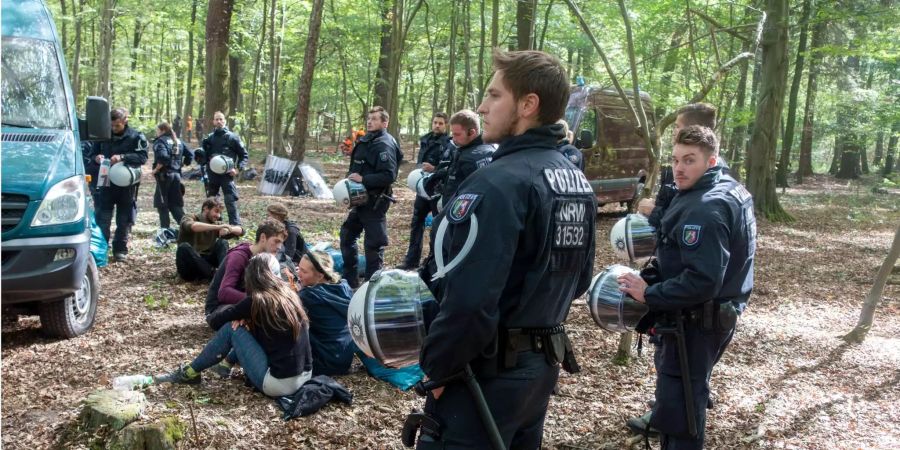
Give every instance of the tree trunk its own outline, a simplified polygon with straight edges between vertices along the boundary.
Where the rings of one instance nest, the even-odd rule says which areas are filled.
[[[867,334],[871,328],[874,320],[875,311],[882,296],[886,282],[900,254],[900,226],[898,226],[889,252],[876,275],[875,280],[866,298],[856,327],[849,333],[843,337],[844,341],[855,343],[860,343],[864,341]]]
[[[245,136],[248,149],[251,145],[257,127],[257,119],[258,95],[259,81],[261,64],[264,44],[266,41],[268,20],[262,20],[261,34],[254,62],[253,85],[252,83],[249,114],[249,125]],[[268,0],[263,0],[263,16],[265,16],[265,12],[268,8]]]
[[[533,35],[535,14],[536,0],[517,0],[516,5],[517,48],[517,50],[528,50],[533,49]]]
[[[876,143],[874,153],[874,159],[873,164],[877,166],[881,164],[884,157],[884,131],[878,131],[876,137]]]
[[[69,48],[69,44],[67,34],[67,20],[61,20],[61,38],[63,50],[64,56]],[[67,14],[66,7],[66,0],[60,0],[61,13],[61,17],[65,18]]]
[[[116,0],[104,0],[101,7],[100,34],[100,40],[99,49],[100,53],[98,63],[98,76],[96,88],[96,95],[109,99],[111,94],[110,81],[110,67],[112,63],[112,45],[115,38],[115,16]]]
[[[447,101],[444,110],[450,113],[456,104],[455,93],[455,85],[456,63],[457,65],[456,38],[459,18],[458,9],[459,0],[451,0],[452,4],[451,15],[451,25],[449,50],[448,74],[446,83]]]
[[[665,115],[665,108],[671,89],[671,82],[678,58],[678,50],[684,30],[683,28],[678,28],[672,35],[670,45],[670,49],[665,57],[660,84],[660,91],[657,99],[656,118],[659,119]]]
[[[300,78],[297,96],[297,110],[295,122],[291,159],[298,161],[303,161],[305,156],[307,135],[308,131],[310,98],[316,61],[316,57],[323,13],[324,0],[314,0],[309,21],[309,29],[304,56],[303,66]]]
[[[491,35],[491,48],[493,49],[498,47],[499,43],[499,0],[493,0],[492,3]]]
[[[477,102],[480,102],[483,97],[486,86],[486,80],[484,72],[485,47],[486,41],[486,35],[487,31],[486,27],[485,6],[485,0],[479,1],[480,7],[480,29],[481,27],[477,67],[478,91],[478,97]]]
[[[741,172],[738,164],[740,157],[740,151],[745,147],[746,131],[746,123],[742,120],[733,129],[731,138],[729,141],[730,147],[727,158],[727,161],[731,167],[731,175],[739,181],[741,178]],[[741,65],[739,83],[738,81],[737,94],[735,108],[736,112],[743,112],[745,107],[748,80],[749,62],[745,61]]]
[[[431,16],[428,5],[426,2],[425,27],[426,38],[429,48],[429,61],[432,77],[432,97],[431,108],[432,114],[438,112],[439,106],[439,98],[440,84],[438,80],[440,68],[438,64],[436,64],[434,52],[434,44],[432,37],[429,18]]]
[[[266,148],[267,154],[275,154],[275,148],[274,144],[275,138],[275,134],[281,129],[274,127],[275,105],[276,100],[275,93],[275,88],[276,84],[275,79],[276,64],[275,49],[275,28],[274,28],[276,4],[277,0],[272,0],[269,4],[270,7],[267,19],[269,23],[269,27],[270,31],[268,39],[268,46],[269,64],[267,74],[267,100],[266,102],[267,108],[265,120],[266,126]]]
[[[545,11],[543,23],[541,31],[539,43],[536,48],[539,50],[543,51],[546,33],[548,27],[549,21],[549,16],[554,2],[553,0],[549,0]]]
[[[192,116],[193,112],[194,93],[193,88],[193,79],[194,75],[193,71],[195,62],[194,59],[194,30],[196,22],[196,16],[198,0],[193,0],[191,10],[191,23],[188,35],[188,57],[187,80],[185,95],[185,103],[182,115],[183,120],[187,121],[189,116]],[[186,122],[183,130],[187,129]],[[192,139],[192,137],[187,138]]]
[[[810,60],[807,79],[806,99],[800,147],[800,152],[798,168],[796,175],[797,184],[803,183],[803,177],[813,175],[812,164],[812,150],[814,127],[816,94],[818,85],[817,80],[822,57],[817,51],[826,43],[826,24],[825,20],[819,20],[813,28],[810,51]]]
[[[749,191],[753,194],[756,212],[773,221],[792,221],[791,217],[780,205],[777,197],[774,180],[773,166],[778,137],[778,127],[783,106],[787,71],[787,50],[789,11],[787,0],[766,0],[767,19],[761,44],[762,49],[761,76],[759,92],[760,96],[756,110],[756,119],[750,141],[750,158],[747,174],[747,183]]]
[[[473,99],[469,97],[474,92],[472,80],[471,55],[471,29],[470,2],[463,2],[465,22],[463,33],[464,74],[464,97],[459,107],[454,109],[458,111],[470,105]]]
[[[614,364],[622,366],[627,366],[630,360],[631,353],[631,349],[633,341],[634,333],[628,332],[624,333],[621,333],[617,350],[613,362]]]
[[[275,54],[274,61],[275,65],[274,76],[275,87],[274,98],[274,118],[275,128],[274,144],[278,154],[284,157],[288,157],[284,139],[287,135],[286,130],[290,128],[290,122],[284,123],[283,99],[285,90],[285,82],[282,76],[281,69],[284,31],[285,27],[286,6],[283,0],[281,4],[279,18],[279,30],[276,36]],[[281,132],[283,125],[286,132]],[[324,5],[320,8],[324,9]]]
[[[73,13],[76,13],[75,26],[75,44],[74,59],[73,63],[70,67],[72,68],[72,88],[76,103],[77,104],[81,96],[81,88],[80,65],[82,45],[82,22],[81,13],[83,10],[85,0],[80,0],[78,9],[75,8],[75,0],[72,0]]]
[[[229,73],[228,69],[229,55],[228,45],[231,19],[235,0],[210,0],[208,8],[206,23],[206,65],[205,75],[204,130],[212,130],[211,116],[217,111],[227,111],[229,103],[228,89],[229,85]]]
[[[861,172],[861,161],[860,154],[863,150],[862,142],[863,138],[860,120],[860,109],[866,107],[855,99],[853,94],[858,88],[858,78],[860,71],[860,58],[855,55],[845,58],[837,83],[838,91],[846,93],[837,105],[836,119],[842,128],[837,135],[834,157],[833,161],[838,162],[831,173],[840,179],[853,179],[858,178]],[[852,164],[849,168],[846,164]]]
[[[392,15],[394,2],[399,0],[386,0],[382,2],[380,52],[374,90],[373,106],[383,106],[387,111],[390,94],[390,88],[391,84],[389,79],[392,50],[392,37],[391,33],[393,24]]]
[[[135,21],[132,44],[131,57],[131,71],[130,75],[132,87],[129,104],[130,111],[133,113],[137,111],[136,103],[137,97],[136,79],[138,59],[139,61],[138,55],[142,34],[146,27],[141,19],[137,18]]]
[[[898,138],[900,135],[900,121],[895,121],[892,127],[891,135],[888,142],[888,146],[884,165],[882,171],[882,176],[887,176],[893,172],[896,162]]]
[[[801,83],[807,42],[807,36],[809,25],[809,19],[811,15],[811,0],[804,0],[802,16],[799,23],[801,27],[794,72],[789,97],[787,109],[787,118],[782,143],[782,149],[776,175],[776,186],[781,187],[787,187],[788,183],[787,178],[790,168],[791,153],[794,136],[799,89]]]

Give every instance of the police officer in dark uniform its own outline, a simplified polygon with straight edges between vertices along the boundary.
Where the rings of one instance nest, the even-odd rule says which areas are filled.
[[[230,158],[234,161],[235,167],[224,174],[217,174],[207,168],[206,172],[208,177],[207,196],[217,196],[221,187],[223,191],[226,208],[230,225],[242,225],[237,205],[238,193],[234,180],[238,170],[244,170],[248,163],[248,154],[240,138],[226,127],[226,119],[223,113],[218,111],[214,113],[213,122],[214,130],[201,142],[207,161],[211,160],[216,154],[221,154]]]
[[[718,144],[714,131],[693,124],[679,131],[673,153],[674,180],[678,191],[666,209],[661,221],[660,240],[656,252],[659,282],[648,286],[642,278],[631,274],[620,277],[621,289],[638,301],[646,303],[655,317],[657,331],[675,323],[682,323],[687,369],[679,362],[678,333],[663,333],[655,360],[657,371],[656,398],[648,425],[660,431],[662,449],[699,449],[703,448],[706,408],[709,397],[709,379],[713,367],[733,337],[737,315],[745,308],[752,289],[756,231],[753,202],[749,193],[717,164]],[[696,434],[691,434],[691,416]],[[686,375],[690,377],[690,383],[683,383]],[[693,414],[689,417],[686,409],[693,409]],[[691,397],[684,396],[689,389]]]
[[[560,119],[557,123],[563,126],[565,133],[565,137],[558,142],[557,149],[562,153],[575,165],[581,170],[584,171],[585,164],[582,152],[571,143],[573,135],[569,129],[568,124],[565,119]]]
[[[425,172],[431,173],[435,171],[445,150],[450,143],[450,138],[447,132],[447,115],[442,112],[437,112],[432,119],[432,131],[421,137],[418,158],[418,166]],[[403,263],[399,268],[405,270],[411,270],[417,268],[421,257],[423,237],[426,219],[431,210],[431,204],[429,200],[417,195],[414,202],[412,217],[410,223],[410,237],[408,250]]]
[[[436,281],[434,290],[441,309],[430,324],[421,354],[420,365],[431,380],[444,380],[470,367],[475,375],[506,448],[537,448],[541,445],[543,423],[552,390],[557,382],[560,361],[569,370],[577,370],[562,324],[573,299],[585,293],[591,280],[594,252],[596,198],[585,176],[555,149],[563,129],[555,123],[563,114],[570,88],[565,70],[556,58],[538,51],[495,52],[493,58],[496,71],[479,110],[484,119],[484,141],[501,143],[490,164],[479,169],[462,183],[436,220],[435,273],[422,272],[422,276]],[[464,383],[453,382],[431,391],[424,410],[439,425],[438,430],[422,428],[418,448],[485,448],[489,437],[476,412],[474,400]]]
[[[112,239],[113,256],[117,260],[126,260],[128,251],[127,245],[131,227],[135,222],[137,211],[136,198],[140,182],[124,188],[111,183],[107,186],[96,185],[95,200],[98,200],[97,221],[106,239],[110,239],[110,231],[114,208],[117,228]],[[82,149],[98,170],[104,159],[108,159],[111,165],[122,162],[131,167],[139,167],[147,161],[149,145],[144,134],[128,126],[128,111],[120,106],[110,112],[112,133],[110,141],[93,142]],[[89,168],[88,173],[94,173],[95,168]]]
[[[384,249],[388,244],[386,214],[392,201],[392,183],[396,180],[398,169],[397,155],[400,151],[399,144],[387,130],[389,119],[388,113],[381,107],[377,106],[369,110],[366,123],[368,133],[356,141],[353,151],[347,178],[352,181],[360,183],[367,189],[368,203],[353,208],[342,225],[340,233],[340,244],[344,265],[344,277],[353,289],[359,287],[358,270],[358,250],[357,241],[361,233],[365,231],[364,245],[366,261],[364,278],[367,280],[383,266]]]
[[[453,198],[462,182],[478,169],[490,164],[495,149],[492,145],[484,143],[480,130],[477,113],[470,110],[463,110],[454,114],[450,121],[452,141],[454,148],[449,153],[450,159],[445,168],[439,169],[434,176],[441,180],[439,187],[441,196],[446,202]]]
[[[165,122],[161,122],[156,129],[157,137],[153,142],[154,160],[154,175],[157,182],[156,190],[154,194],[154,207],[158,210],[161,229],[169,229],[171,224],[169,216],[170,212],[179,225],[184,215],[183,205],[184,207],[181,177],[181,169],[183,165],[190,165],[193,155],[184,142],[179,139],[172,126]]]

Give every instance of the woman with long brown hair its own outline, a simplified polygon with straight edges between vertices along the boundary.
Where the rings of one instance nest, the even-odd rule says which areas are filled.
[[[278,277],[279,265],[274,255],[263,253],[252,258],[245,271],[245,286],[249,296],[226,312],[216,317],[218,332],[191,363],[183,365],[171,373],[155,377],[156,381],[189,384],[200,384],[202,371],[220,363],[233,348],[250,382],[258,389],[271,398],[294,394],[312,375],[312,357],[309,335],[309,322],[306,313],[288,284]]]
[[[342,280],[333,269],[333,260],[328,253],[320,251],[307,251],[298,264],[298,271],[301,287],[299,294],[303,305],[311,319],[310,339],[315,362],[314,375],[343,375],[349,372],[356,346],[352,340],[347,324],[347,311],[353,294],[346,280]]]

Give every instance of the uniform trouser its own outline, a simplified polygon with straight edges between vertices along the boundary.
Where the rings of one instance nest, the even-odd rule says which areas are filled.
[[[516,367],[502,372],[491,378],[477,378],[506,448],[514,449],[536,449],[541,447],[543,426],[551,392],[556,384],[559,372],[559,364],[549,365],[544,354],[527,351],[519,353]],[[436,400],[429,394],[424,410],[441,424],[441,437],[437,439],[421,433],[416,449],[457,449],[490,448],[490,441],[479,416],[471,393],[463,382],[455,382],[446,386],[440,398]]]
[[[418,267],[421,259],[423,237],[426,219],[431,210],[431,202],[417,195],[413,207],[413,212],[410,224],[410,238],[408,250],[403,264],[408,267]]]
[[[99,195],[100,203],[96,218],[105,238],[109,241],[111,224],[115,208],[116,231],[112,237],[112,249],[114,253],[128,253],[127,244],[131,227],[134,223],[136,212],[136,204],[134,200],[134,196],[140,184],[129,187],[121,187],[113,185],[99,189]]]
[[[228,215],[229,225],[241,225],[241,220],[237,206],[238,196],[238,192],[232,176],[225,174],[217,174],[207,169],[209,181],[207,185],[207,196],[218,196],[221,187],[223,193],[224,201]]]
[[[183,205],[183,195],[181,191],[181,174],[177,172],[170,172],[164,175],[159,175],[156,177],[157,183],[156,190],[154,194],[154,207],[158,210],[161,228],[170,228],[171,223],[169,218],[170,212],[175,221],[179,225],[184,214]]]
[[[709,400],[709,379],[714,366],[730,342],[735,328],[722,332],[701,331],[696,325],[685,323],[685,341],[687,349],[695,416],[697,427],[697,438],[692,438],[688,433],[683,386],[677,348],[677,341],[674,335],[663,335],[655,357],[657,376],[655,396],[656,400],[652,410],[650,426],[659,430],[661,437],[661,448],[668,450],[702,449],[705,435],[706,406]]]
[[[353,288],[358,287],[358,248],[357,241],[360,235],[365,231],[364,244],[366,263],[364,279],[368,280],[374,273],[382,268],[383,264],[384,249],[388,244],[386,213],[389,207],[389,203],[385,202],[377,210],[368,205],[359,206],[351,210],[342,225],[340,233],[340,244],[344,265],[344,277]]]
[[[178,245],[176,252],[176,266],[177,272],[182,279],[186,281],[207,280],[212,278],[215,270],[219,267],[224,260],[228,250],[228,243],[223,239],[218,239],[209,253],[199,254],[189,243],[183,242]]]

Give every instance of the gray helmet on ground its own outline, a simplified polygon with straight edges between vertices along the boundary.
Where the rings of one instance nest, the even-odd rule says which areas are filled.
[[[633,331],[638,323],[650,309],[645,304],[638,302],[623,292],[619,290],[619,283],[617,279],[620,275],[627,273],[638,275],[637,271],[626,266],[615,264],[608,267],[594,277],[588,292],[588,300],[587,304],[591,315],[595,322],[602,328],[608,331],[623,333]]]
[[[640,263],[653,255],[656,247],[656,229],[650,225],[647,218],[639,214],[629,214],[624,218],[620,219],[612,228],[610,232],[610,242],[616,255],[622,259],[634,263]]]
[[[114,185],[122,187],[128,187],[136,184],[140,182],[141,172],[141,168],[128,166],[123,162],[118,162],[111,167],[108,174],[109,180]]]
[[[355,292],[349,306],[347,319],[352,339],[365,354],[378,360],[386,366],[398,368],[417,364],[426,333],[426,310],[432,309],[437,302],[417,273],[391,269],[377,272]]]

